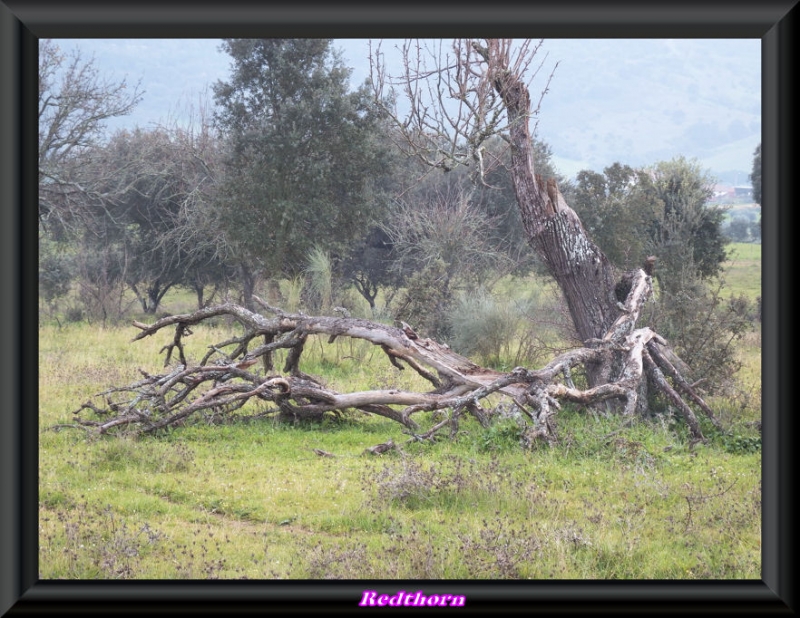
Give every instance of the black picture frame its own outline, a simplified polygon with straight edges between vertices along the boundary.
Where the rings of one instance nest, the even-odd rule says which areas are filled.
[[[739,614],[794,613],[793,462],[792,352],[790,220],[793,207],[795,135],[794,57],[798,10],[793,1],[724,3],[690,2],[591,3],[568,0],[520,5],[379,4],[368,6],[295,2],[285,6],[235,1],[210,5],[171,2],[0,0],[0,280],[3,286],[0,433],[0,614],[129,613],[163,612],[209,614],[301,612],[332,613],[355,611],[365,588],[392,594],[401,589],[466,595],[467,606],[457,611],[547,614],[572,614],[655,612],[663,614],[686,612]],[[763,318],[762,580],[739,581],[682,581],[432,582],[296,581],[274,582],[218,581],[99,582],[43,581],[38,578],[37,473],[38,441],[36,279],[35,83],[38,38],[174,38],[294,36],[445,37],[454,35],[562,38],[758,38],[762,40],[763,222],[762,228]]]

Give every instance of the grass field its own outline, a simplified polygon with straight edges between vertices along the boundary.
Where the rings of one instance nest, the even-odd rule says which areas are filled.
[[[762,278],[761,273],[761,245],[753,243],[731,243],[728,247],[728,261],[725,272],[724,278],[727,288],[727,293],[733,296],[741,294],[752,300],[761,295]]]
[[[160,371],[160,348],[172,338],[168,333],[131,344],[132,328],[104,328],[87,323],[45,324],[40,327],[39,428],[40,576],[45,579],[365,578],[434,579],[761,579],[761,517],[760,434],[751,424],[760,418],[760,335],[756,329],[737,344],[744,364],[739,381],[756,399],[714,401],[726,432],[703,426],[710,443],[692,446],[682,422],[672,417],[657,417],[626,427],[620,418],[595,417],[567,407],[557,415],[559,443],[526,451],[519,447],[519,429],[512,421],[487,428],[466,420],[456,440],[424,445],[408,442],[397,423],[356,413],[319,425],[281,425],[265,420],[193,423],[153,437],[88,437],[80,428],[52,429],[54,425],[72,423],[72,412],[93,394],[138,379],[138,370]],[[311,342],[304,371],[325,377],[333,387],[372,388],[401,384],[406,378],[367,345],[322,349]],[[746,244],[732,263],[727,281],[749,296],[758,290],[755,246]],[[231,335],[230,325],[195,327],[188,352],[197,360],[209,344]],[[378,457],[363,450],[391,438],[402,448]],[[320,457],[312,449],[320,449],[336,456]]]

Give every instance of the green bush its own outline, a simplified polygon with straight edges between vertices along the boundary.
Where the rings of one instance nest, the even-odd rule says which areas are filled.
[[[698,386],[708,394],[725,393],[742,364],[737,357],[735,344],[752,326],[752,319],[757,311],[744,296],[727,299],[721,294],[725,284],[720,281],[713,289],[698,280],[686,284],[674,293],[661,292],[652,321],[653,328],[668,341],[681,359],[691,368],[691,375],[687,376],[692,382],[702,380]]]

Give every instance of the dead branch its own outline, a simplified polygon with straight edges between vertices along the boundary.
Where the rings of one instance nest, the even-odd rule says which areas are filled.
[[[78,424],[101,434],[120,428],[146,433],[181,424],[197,413],[229,414],[254,401],[268,407],[267,413],[258,415],[297,420],[354,410],[382,416],[402,424],[412,440],[433,439],[443,428],[457,433],[459,420],[466,411],[486,426],[494,411],[486,402],[491,395],[509,398],[531,421],[530,439],[556,440],[552,419],[564,401],[586,406],[611,399],[623,402],[626,415],[634,414],[639,383],[649,375],[665,395],[680,410],[696,439],[703,439],[696,416],[679,391],[716,422],[709,407],[658,350],[667,343],[649,328],[634,328],[641,308],[652,291],[650,279],[641,269],[635,274],[623,312],[602,339],[589,342],[587,346],[564,352],[536,371],[518,367],[507,374],[482,367],[438,342],[418,336],[407,323],[400,328],[362,319],[285,313],[256,299],[273,317],[258,314],[231,303],[162,318],[149,326],[138,322],[134,342],[173,327],[172,342],[162,349],[169,361],[175,349],[179,350],[179,363],[163,374],[154,375],[141,371],[144,378],[125,387],[114,387],[96,396],[101,403],[87,401],[74,413]],[[299,368],[307,336],[324,335],[329,343],[340,337],[365,340],[383,350],[389,362],[411,368],[433,385],[428,392],[382,389],[341,393],[328,388],[317,378],[302,373]],[[189,327],[221,314],[231,316],[243,327],[243,334],[210,346],[200,365],[190,365],[183,350]],[[616,355],[623,368],[616,381],[583,390],[573,384],[570,371],[577,366],[605,362]],[[287,349],[290,360],[283,374],[251,371],[259,359],[269,358],[276,349]],[[445,418],[424,429],[411,417],[421,412],[445,410]],[[79,417],[87,410],[94,418]]]
[[[538,75],[546,60],[546,54],[537,67],[532,67],[542,44],[541,40],[535,43],[530,40],[503,40],[502,54],[490,58],[487,46],[490,41],[482,39],[455,39],[449,44],[442,40],[404,40],[400,49],[403,61],[403,69],[400,75],[387,75],[381,41],[370,45],[371,86],[375,100],[395,123],[395,143],[402,152],[433,168],[449,171],[459,166],[471,166],[478,181],[485,184],[485,176],[490,170],[484,157],[484,145],[493,135],[508,140],[509,119],[501,96],[496,86],[496,67],[502,65],[519,75],[527,75],[526,87]],[[402,115],[398,113],[397,103],[402,100],[408,111]],[[546,93],[555,70],[555,65],[542,94]],[[539,104],[530,115],[538,114]]]

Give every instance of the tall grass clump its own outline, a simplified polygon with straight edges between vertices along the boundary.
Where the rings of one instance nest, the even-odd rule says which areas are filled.
[[[331,260],[329,254],[316,245],[309,254],[308,261],[305,271],[308,278],[308,290],[311,296],[310,303],[312,309],[324,311],[332,306],[333,302],[333,269]]]
[[[299,311],[302,301],[303,290],[305,286],[305,282],[303,276],[298,276],[291,279],[281,280],[281,290],[282,296],[285,300],[285,310],[293,313]]]

